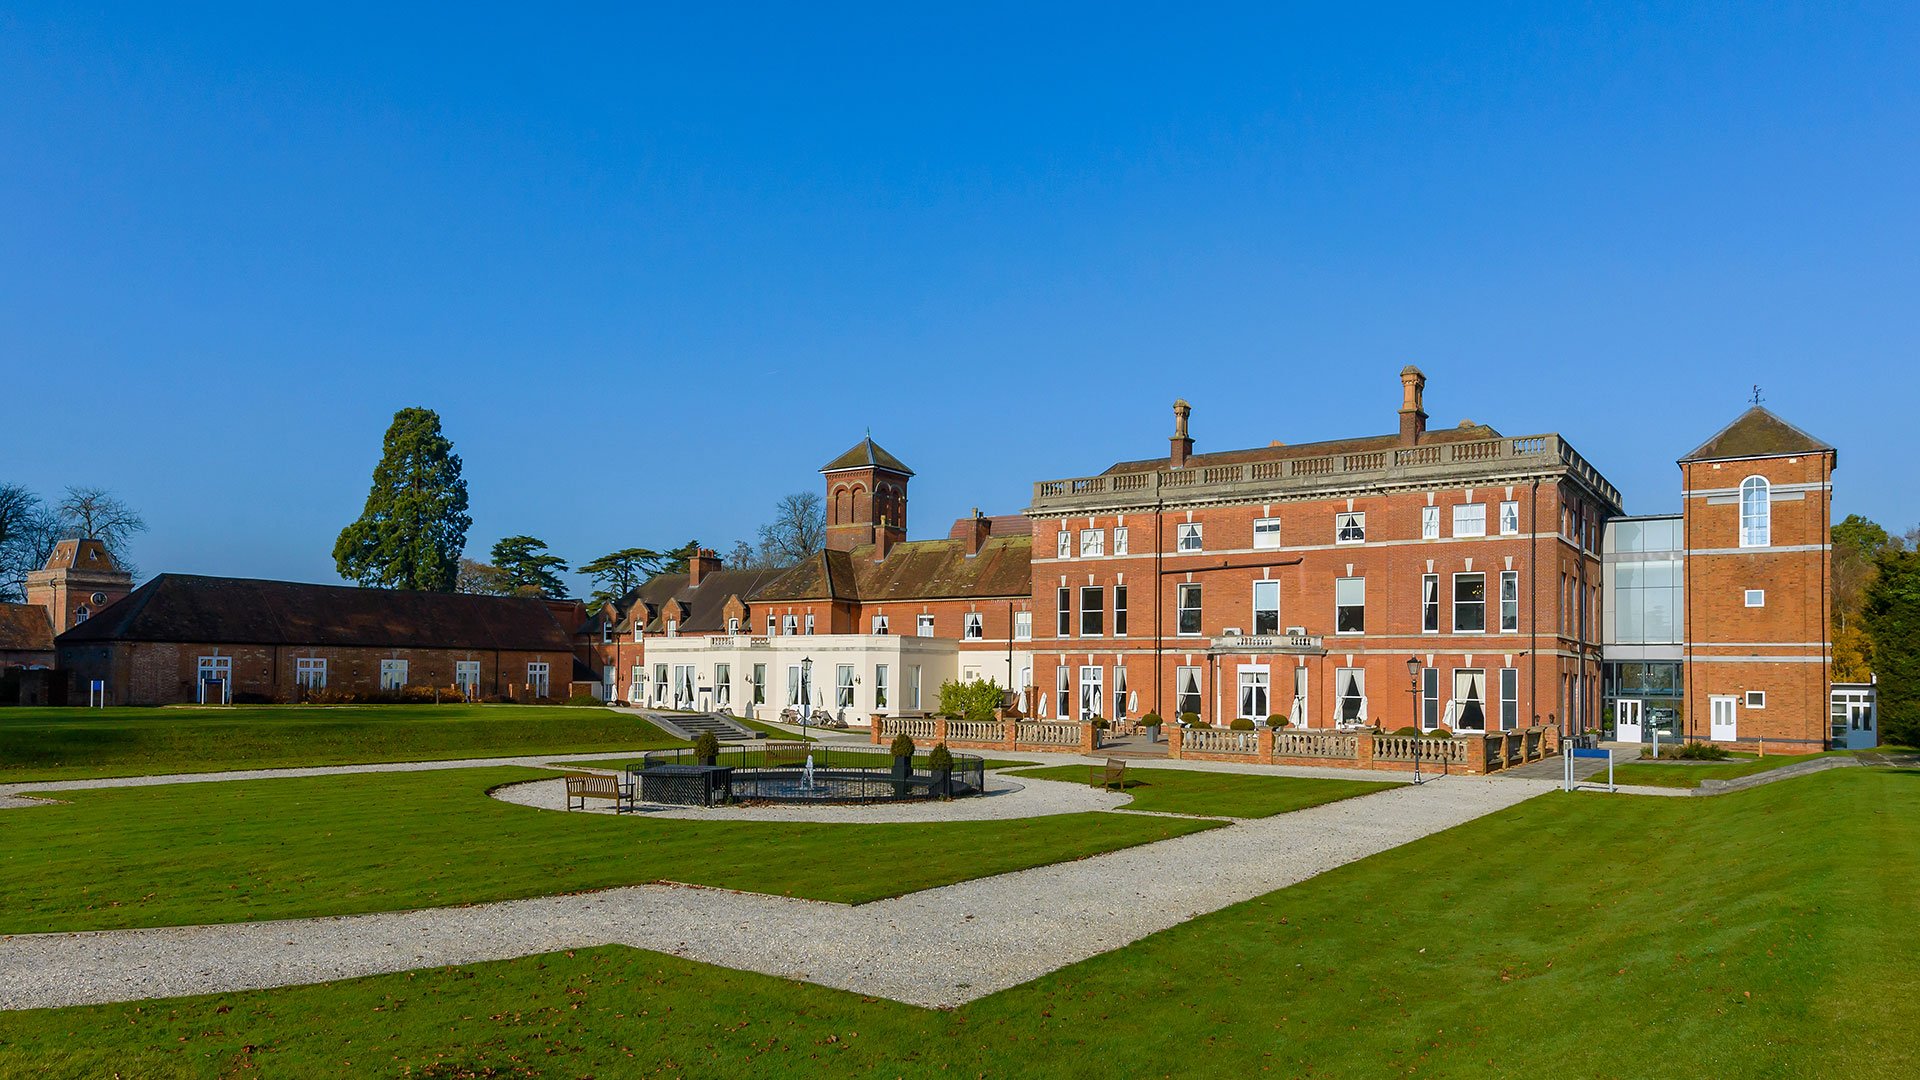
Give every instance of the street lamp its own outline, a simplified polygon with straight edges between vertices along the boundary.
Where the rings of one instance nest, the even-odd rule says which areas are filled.
[[[810,717],[810,704],[811,700],[810,685],[810,677],[812,662],[810,658],[803,658],[801,662],[802,677],[801,682],[801,715],[803,734],[803,744],[807,739],[807,728]]]
[[[1421,663],[1417,656],[1409,656],[1406,664],[1410,682],[1410,697],[1414,722],[1413,727],[1425,734],[1420,713],[1419,682]],[[1414,744],[1414,783],[1420,783],[1420,761],[1424,743],[1423,739]]]

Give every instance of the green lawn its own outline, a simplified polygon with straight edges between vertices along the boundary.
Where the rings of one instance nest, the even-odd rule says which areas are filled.
[[[72,708],[0,708],[0,782],[218,771],[222,770],[645,749],[684,745],[639,718],[596,707],[465,705],[317,705],[84,709]]]
[[[1003,821],[929,824],[802,824],[654,819],[639,815],[568,814],[507,804],[484,794],[492,786],[550,774],[526,768],[500,767],[85,790],[58,794],[72,805],[0,810],[0,934],[238,921],[404,909],[543,895],[662,879],[852,903],[1084,856],[1192,832],[1211,823],[1099,813]]]
[[[1240,818],[1261,818],[1372,793],[1400,785],[1396,782],[1253,775],[1129,766],[1126,772],[1126,792],[1134,800],[1124,808],[1133,810]],[[1090,766],[1069,765],[1022,769],[1009,775],[1088,784]]]
[[[933,1011],[617,947],[293,989],[0,1015],[0,1074],[24,1076],[222,1076],[256,1068],[264,1075],[585,1076],[1278,1076],[1901,1078],[1920,1074],[1920,943],[1910,931],[1920,883],[1920,773],[1839,770],[1705,801],[1553,794],[1188,923],[951,1012]]]
[[[1688,788],[1697,787],[1704,779],[1730,779],[1769,771],[1827,755],[1817,753],[1802,755],[1771,755],[1764,757],[1739,756],[1716,762],[1657,762],[1649,759],[1614,765],[1614,779],[1617,784]],[[1603,771],[1588,781],[1604,783],[1606,775]]]

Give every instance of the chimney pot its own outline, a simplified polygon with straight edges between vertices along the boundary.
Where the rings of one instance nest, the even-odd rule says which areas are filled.
[[[1192,455],[1193,441],[1189,434],[1190,404],[1183,399],[1177,399],[1174,405],[1175,423],[1175,432],[1171,439],[1170,458],[1171,465],[1176,468],[1183,467],[1188,459]]]
[[[1416,366],[1407,365],[1400,373],[1403,389],[1403,403],[1400,410],[1400,442],[1405,445],[1416,444],[1425,431],[1427,416],[1423,403],[1425,376]]]

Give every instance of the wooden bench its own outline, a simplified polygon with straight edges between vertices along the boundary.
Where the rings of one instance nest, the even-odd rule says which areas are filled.
[[[1090,786],[1125,791],[1125,778],[1126,762],[1109,758],[1103,765],[1090,766]]]
[[[629,809],[631,790],[617,775],[597,774],[567,774],[565,780],[568,810],[578,809],[585,810],[587,798],[611,799],[614,803],[616,812],[623,812]]]

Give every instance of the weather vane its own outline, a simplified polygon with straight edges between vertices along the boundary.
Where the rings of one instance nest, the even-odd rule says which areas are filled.
[[[1753,385],[1750,401],[1755,405],[1760,405],[1763,401],[1762,388],[1757,384]]]

